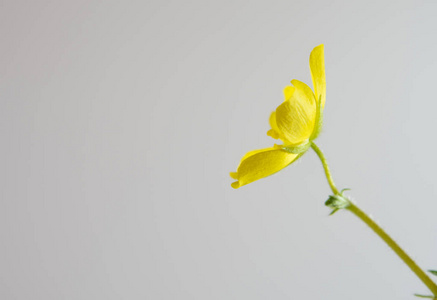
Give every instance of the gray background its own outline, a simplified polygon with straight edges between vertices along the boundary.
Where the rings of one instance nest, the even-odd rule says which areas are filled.
[[[271,177],[233,191],[228,173],[235,170],[244,152],[273,145],[274,140],[266,136],[269,114],[283,100],[282,89],[293,77],[311,84],[308,62],[309,53],[317,44],[325,43],[327,90],[324,131],[318,141],[329,160],[338,187],[349,187],[354,200],[375,217],[424,268],[437,268],[437,212],[436,153],[437,5],[435,1],[2,1],[0,12],[1,51],[0,62],[0,176],[0,299],[414,299],[413,293],[427,293],[426,288],[370,230],[347,211],[328,217],[329,210],[323,204],[330,192],[316,154],[308,152],[299,162]]]

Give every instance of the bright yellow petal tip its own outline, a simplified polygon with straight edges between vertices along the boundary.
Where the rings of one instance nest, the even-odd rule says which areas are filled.
[[[276,112],[272,112],[269,119],[269,123],[271,127],[271,128],[267,133],[267,135],[275,139],[282,139],[284,138],[279,129],[276,122]]]
[[[241,186],[240,185],[238,181],[231,183],[231,187],[235,189],[237,189]]]
[[[295,88],[292,86],[286,86],[283,91],[284,95],[284,101],[285,101],[289,100],[294,91]]]
[[[322,44],[313,49],[310,55],[310,67],[312,79],[313,82],[316,99],[320,99],[318,98],[321,97],[321,105],[323,109],[325,104],[326,98],[326,80],[325,73],[324,50],[324,45]]]
[[[267,135],[273,138],[274,139],[279,139],[279,136],[277,132],[272,129],[271,129],[267,131]]]

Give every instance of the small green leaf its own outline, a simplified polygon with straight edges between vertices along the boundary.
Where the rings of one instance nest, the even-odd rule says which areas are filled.
[[[334,211],[330,214],[333,214],[336,210],[341,209],[348,208],[346,207],[350,206],[350,202],[348,199],[341,195],[332,195],[330,196],[329,197],[327,201],[326,199],[325,205],[334,209]]]
[[[349,191],[352,189],[348,188],[345,188],[341,190],[340,194],[341,194],[342,196],[345,191]]]
[[[434,296],[430,295],[429,296],[427,295],[414,294],[416,297],[423,298],[435,299]]]
[[[333,209],[331,213],[329,215],[331,216],[332,215],[340,209],[336,208],[334,209]]]
[[[435,270],[428,270],[428,272],[430,272],[432,274],[437,276],[437,271]]]

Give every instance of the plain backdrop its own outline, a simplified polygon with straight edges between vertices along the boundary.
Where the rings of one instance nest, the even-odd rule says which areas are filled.
[[[331,216],[324,202],[330,193],[320,162],[311,150],[290,167],[270,177],[235,190],[230,187],[229,171],[235,171],[241,156],[250,150],[272,146],[275,141],[266,135],[269,114],[283,101],[282,89],[294,78],[312,85],[308,63],[310,50],[324,42],[328,91],[323,132],[317,142],[327,155],[338,188],[351,188],[349,195],[390,233],[424,269],[437,269],[437,158],[436,154],[437,8],[436,1],[188,1],[5,1],[0,3],[0,299],[253,299],[356,299],[415,299],[413,293],[428,294],[427,289],[390,249],[360,221],[346,210]]]

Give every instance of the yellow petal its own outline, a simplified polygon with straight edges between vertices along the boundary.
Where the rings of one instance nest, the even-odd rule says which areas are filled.
[[[281,149],[270,148],[266,148],[248,152],[242,159],[238,167],[237,172],[233,172],[230,174],[232,178],[239,180],[230,185],[234,188],[238,188],[242,186],[273,174],[279,171],[293,162],[299,155],[297,154],[293,154]]]
[[[269,119],[269,123],[271,127],[271,128],[267,133],[268,136],[270,136],[275,139],[282,139],[284,138],[277,125],[276,120],[276,112],[272,112]]]
[[[317,102],[314,94],[310,87],[306,84],[298,80],[295,79],[290,82],[295,86],[294,94],[296,98],[304,98],[312,105],[316,105]]]
[[[326,81],[325,74],[324,51],[324,45],[322,44],[313,49],[310,55],[310,67],[315,93],[316,99],[320,99],[318,98],[321,97],[322,108],[324,108],[326,97]]]
[[[284,95],[284,101],[285,101],[289,100],[294,91],[295,88],[292,86],[286,86],[283,91]]]
[[[296,80],[292,80],[295,87],[294,91],[289,100],[282,103],[276,110],[276,121],[278,129],[288,142],[292,144],[299,144],[309,139],[313,131],[315,122],[316,112],[316,102],[313,94],[310,88],[305,84]]]

